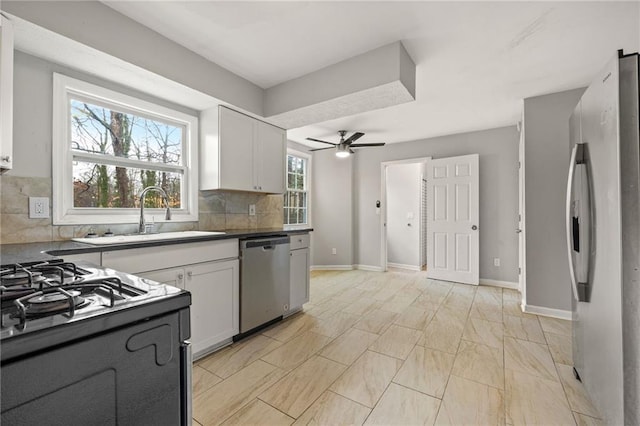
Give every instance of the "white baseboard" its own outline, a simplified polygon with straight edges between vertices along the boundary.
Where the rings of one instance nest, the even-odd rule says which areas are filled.
[[[519,290],[519,282],[504,281],[489,279],[480,278],[479,280],[479,284],[482,285],[498,287],[512,289]]]
[[[421,268],[415,265],[400,264],[396,263],[387,262],[387,267],[391,267],[394,268],[411,270],[415,271],[419,271],[422,269]]]
[[[566,320],[572,320],[572,312],[570,311],[556,309],[544,307],[529,305],[525,304],[523,310],[525,313],[529,313],[544,316]]]
[[[353,265],[312,265],[309,269],[313,271],[316,270],[328,270],[345,271],[352,270],[354,269]]]
[[[379,266],[364,265],[356,264],[357,265],[353,265],[354,269],[367,271],[376,272],[383,272],[383,269]]]

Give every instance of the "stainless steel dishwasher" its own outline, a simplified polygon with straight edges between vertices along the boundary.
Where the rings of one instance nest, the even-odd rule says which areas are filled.
[[[289,308],[290,254],[290,236],[273,237],[244,240],[240,242],[240,334],[242,335],[274,320],[280,319]]]

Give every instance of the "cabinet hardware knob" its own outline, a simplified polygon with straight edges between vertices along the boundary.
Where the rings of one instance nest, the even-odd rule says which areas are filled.
[[[475,225],[472,225],[471,229],[473,230],[477,230],[479,228]]]
[[[259,189],[262,190],[262,187],[260,185]]]
[[[192,271],[188,271],[187,273],[188,277],[192,277],[193,276],[193,272]]]
[[[8,155],[0,157],[0,159],[4,162],[10,162],[11,157]]]
[[[179,280],[181,280],[185,277],[184,276],[183,274],[178,274],[178,276],[177,276]]]

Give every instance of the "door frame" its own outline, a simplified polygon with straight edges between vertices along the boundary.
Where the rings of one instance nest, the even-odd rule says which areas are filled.
[[[381,186],[380,199],[381,205],[379,214],[380,218],[379,224],[380,230],[380,263],[381,271],[385,273],[388,269],[387,262],[387,230],[386,226],[387,218],[387,186],[386,184],[387,168],[392,165],[411,164],[427,163],[432,159],[431,155],[427,157],[421,157],[399,160],[381,162]],[[420,220],[419,227],[419,231],[422,235],[422,225]],[[421,196],[420,192],[417,196]]]
[[[525,159],[525,139],[524,116],[524,111],[521,120],[518,124],[518,128],[520,132],[519,147],[518,183],[519,187],[519,219],[518,223],[519,237],[519,278],[518,285],[521,296],[521,306],[526,306],[526,222],[525,218],[526,206],[526,195],[525,197],[526,188],[525,184],[526,180]]]

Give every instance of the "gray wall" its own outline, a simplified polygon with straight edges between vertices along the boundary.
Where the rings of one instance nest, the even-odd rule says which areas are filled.
[[[52,119],[53,85],[53,73],[57,72],[71,77],[80,79],[106,88],[124,93],[189,114],[197,116],[199,112],[155,98],[147,94],[135,91],[127,87],[73,70],[35,57],[15,50],[14,75],[14,167],[10,174],[12,176],[39,177],[51,177]]]
[[[15,55],[14,90],[14,143],[13,148],[14,168],[0,178],[0,241],[4,244],[63,240],[86,235],[91,225],[65,226],[54,226],[51,219],[29,219],[28,214],[28,196],[52,197],[52,96],[53,72],[58,72],[193,115],[198,115],[197,112],[108,81],[104,80],[16,51]],[[199,191],[199,222],[175,222],[158,224],[163,231],[274,228],[282,226],[283,213],[282,209],[283,199],[281,195],[269,195],[228,191]],[[102,233],[110,228],[114,233],[133,233],[137,224],[120,225],[94,225],[95,232]],[[248,204],[256,204],[256,216],[248,216]]]
[[[518,281],[518,241],[516,231],[518,220],[518,180],[517,169],[519,136],[515,126],[388,145],[383,148],[362,149],[352,157],[353,171],[348,162],[338,160],[331,151],[321,151],[313,155],[313,224],[314,230],[313,265],[349,265],[353,264],[377,267],[381,267],[380,238],[380,215],[376,215],[375,204],[381,197],[380,164],[385,161],[427,157],[439,158],[476,153],[480,155],[480,278],[514,282]],[[353,257],[329,254],[332,247],[347,248],[353,246]],[[501,267],[493,266],[493,257],[501,257]],[[350,211],[353,202],[353,230],[349,215]],[[353,187],[348,186],[353,172]]]
[[[569,118],[585,89],[577,89],[568,91],[524,99],[525,160],[526,234],[526,304],[562,310],[571,310],[571,291],[567,256],[566,252],[565,207],[566,185],[570,160]]]
[[[2,10],[81,43],[199,91],[257,114],[262,114],[263,89],[168,39],[97,1],[2,1]]]
[[[392,165],[387,168],[386,182],[387,192],[387,262],[402,265],[409,265],[417,268],[421,267],[420,254],[420,219],[422,171],[423,164],[419,163],[405,164]],[[407,218],[409,213],[413,215],[412,219]]]
[[[353,248],[353,186],[352,182],[353,166],[353,156],[346,158],[336,158],[334,149],[314,152],[312,168],[312,225],[314,229],[312,240],[312,265],[338,265],[350,267],[354,263]],[[332,248],[336,248],[337,255],[332,255]]]
[[[355,156],[356,160],[354,173],[356,177],[354,190],[355,200],[355,242],[356,264],[380,266],[380,217],[375,212],[375,203],[380,197],[380,162],[423,157],[442,158],[477,153],[479,154],[480,228],[480,278],[514,282],[518,282],[518,241],[516,231],[518,220],[518,177],[517,170],[519,136],[515,125],[509,127],[459,134],[404,143],[390,144],[382,148],[372,148],[359,150]],[[493,257],[500,257],[501,267],[493,266]]]

